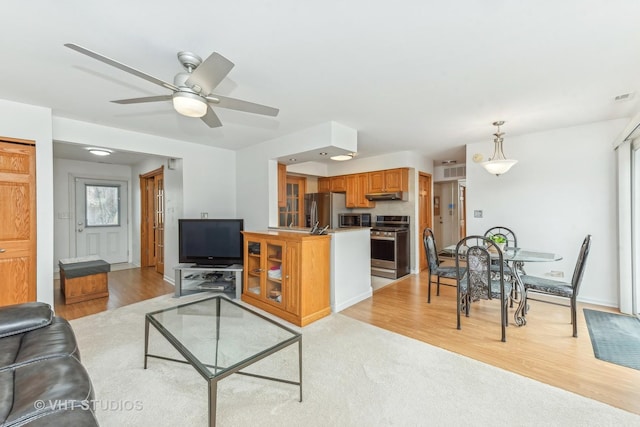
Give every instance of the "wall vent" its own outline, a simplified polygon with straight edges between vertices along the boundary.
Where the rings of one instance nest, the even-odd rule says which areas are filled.
[[[444,168],[444,177],[447,178],[452,178],[465,177],[466,175],[466,167],[464,166],[458,166],[456,167]]]

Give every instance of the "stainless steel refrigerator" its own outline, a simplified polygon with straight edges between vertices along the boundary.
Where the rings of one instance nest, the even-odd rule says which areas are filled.
[[[339,224],[338,219],[338,214],[346,212],[346,195],[343,193],[309,193],[304,195],[305,227],[313,227],[317,221],[320,228],[327,226],[330,228],[338,228]]]

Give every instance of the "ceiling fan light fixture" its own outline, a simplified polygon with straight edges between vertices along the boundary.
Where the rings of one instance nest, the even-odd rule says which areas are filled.
[[[193,93],[178,91],[173,94],[172,98],[174,107],[177,112],[188,117],[203,117],[207,111],[207,104],[201,96]]]

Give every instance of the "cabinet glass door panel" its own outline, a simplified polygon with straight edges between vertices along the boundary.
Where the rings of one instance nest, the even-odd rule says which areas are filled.
[[[262,250],[261,243],[257,241],[249,241],[245,244],[247,245],[246,263],[245,268],[247,272],[246,277],[245,288],[246,292],[252,293],[257,295],[261,295],[261,279],[263,271],[263,267],[261,264],[261,252]]]
[[[267,254],[266,263],[266,297],[270,302],[278,305],[282,304],[283,299],[282,292],[283,288],[282,287],[283,273],[282,269],[283,265],[282,261],[284,250],[284,245],[280,243],[267,242],[266,247]]]

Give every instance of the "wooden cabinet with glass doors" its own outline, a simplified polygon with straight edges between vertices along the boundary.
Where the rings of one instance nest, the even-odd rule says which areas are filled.
[[[292,323],[299,326],[304,326],[318,319],[330,314],[330,235],[311,235],[300,233],[272,231],[266,232],[252,232],[244,231],[244,274],[242,300]]]

